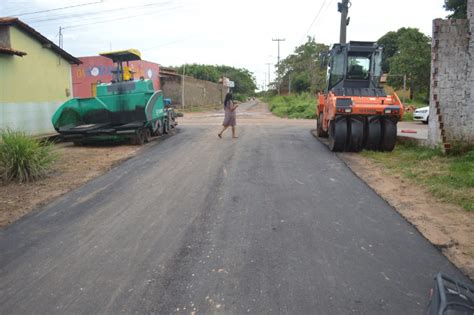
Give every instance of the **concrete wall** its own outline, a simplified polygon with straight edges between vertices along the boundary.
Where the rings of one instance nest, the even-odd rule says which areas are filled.
[[[23,51],[28,54],[22,57],[16,56],[0,55],[0,91],[0,102],[13,102],[17,103],[28,102],[38,102],[61,101],[66,100],[71,94],[71,66],[68,62],[48,48],[43,48],[42,44],[15,27],[10,27],[10,35],[11,47],[17,50]]]
[[[186,108],[193,106],[201,106],[222,104],[224,98],[227,91],[227,88],[220,84],[207,81],[198,80],[194,78],[185,76],[184,82],[185,98],[184,102]],[[165,98],[171,98],[173,104],[182,105],[182,91],[181,76],[167,76],[162,78],[161,85]]]
[[[33,135],[37,135],[53,133],[55,131],[52,125],[51,119],[56,110],[63,102],[59,101],[60,102],[37,102],[15,103],[0,103],[0,129],[8,127],[17,130],[21,130]]]
[[[444,20],[438,19],[433,21],[433,28],[431,82],[429,129],[428,141],[433,147],[441,145],[448,150],[455,144],[474,144],[474,61],[471,57],[474,53],[474,0],[468,0],[468,20]]]
[[[70,97],[72,92],[71,75],[71,66],[68,62],[48,48],[43,48],[41,44],[22,31],[14,27],[10,27],[10,39],[12,48],[26,52],[26,56],[21,57],[0,54],[0,128],[9,128],[21,129],[33,134],[49,133],[54,131],[51,122],[51,117],[57,107]]]

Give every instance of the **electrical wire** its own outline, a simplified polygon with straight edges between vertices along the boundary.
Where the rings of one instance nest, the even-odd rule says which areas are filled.
[[[122,20],[133,18],[150,15],[154,15],[155,14],[165,12],[163,11],[165,10],[161,9],[159,11],[149,12],[142,14],[128,16],[122,17],[106,20],[93,22],[80,24],[66,26],[61,28],[63,29],[67,29],[76,28],[84,26],[88,26],[93,25],[105,23]],[[173,10],[181,8],[183,6],[178,6],[176,7],[168,8],[168,10]]]
[[[301,43],[304,40],[309,33],[315,23],[318,19],[323,9],[325,4],[326,4],[327,0],[324,0],[319,9],[316,15],[312,21],[310,25],[304,35],[300,41]]]
[[[94,11],[84,12],[76,14],[56,16],[53,17],[30,21],[27,23],[34,25],[49,25],[53,23],[40,23],[43,22],[50,22],[60,20],[73,18],[88,17],[96,15],[100,15],[106,13],[127,10],[131,10],[135,9],[142,8],[172,4],[172,1],[165,1],[167,2],[153,3],[143,5],[127,7],[116,8],[99,11]]]
[[[102,3],[107,0],[101,0],[99,1],[86,3],[75,5],[57,8],[45,10],[30,12],[15,14],[16,17],[28,15],[38,14],[43,13],[61,10],[72,8],[80,7],[97,4]]]
[[[303,42],[306,38],[306,37],[309,33],[313,27],[313,26],[318,24],[319,22],[319,18],[321,15],[321,13],[325,13],[328,9],[334,2],[336,0],[329,0],[329,3],[328,1],[325,7],[324,6],[324,5],[327,0],[325,0],[322,4],[318,13],[314,19],[313,20],[310,26],[303,37],[300,41],[301,42]]]

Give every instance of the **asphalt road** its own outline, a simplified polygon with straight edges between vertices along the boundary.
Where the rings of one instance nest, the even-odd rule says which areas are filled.
[[[93,181],[0,231],[0,314],[63,314],[172,313],[195,314],[209,313],[254,314],[272,313],[303,314],[387,313],[400,314],[422,313],[427,303],[434,275],[439,271],[464,279],[459,271],[410,225],[347,168],[345,164],[311,135],[308,123],[275,119],[250,113],[248,118],[239,120],[240,139],[233,141],[227,133],[222,141],[216,137],[220,116],[208,119],[203,115],[184,121],[175,135],[149,145],[141,154]]]

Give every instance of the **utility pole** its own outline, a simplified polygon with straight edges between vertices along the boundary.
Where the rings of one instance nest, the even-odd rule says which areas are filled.
[[[271,70],[270,69],[271,63],[266,63],[267,66],[268,64],[268,85],[269,86],[271,81],[270,80],[270,74]],[[268,89],[268,88],[267,86],[267,91]]]
[[[340,44],[345,44],[346,42],[346,34],[347,26],[349,23],[350,19],[348,19],[348,11],[351,4],[349,0],[342,0],[342,2],[338,3],[338,10],[341,14],[340,33]]]
[[[281,41],[285,41],[285,39],[275,38],[277,39],[272,39],[272,41],[274,41],[278,42],[278,56],[277,59],[278,57],[277,61],[278,60],[277,64],[277,68],[279,67],[280,59],[280,43]]]
[[[277,64],[277,68],[279,71],[280,57],[280,43],[281,41],[285,41],[285,39],[275,38],[277,39],[272,39],[272,41],[274,41],[278,42],[278,51]],[[278,94],[280,94],[280,83],[278,83]]]
[[[62,32],[62,28],[60,25],[59,30],[59,47],[62,48],[63,48],[63,37]]]
[[[289,73],[288,76],[288,95],[292,94],[291,93],[291,73]]]
[[[183,65],[182,82],[182,108],[184,111],[185,105],[185,90],[184,86],[185,80],[184,82],[185,76],[185,72],[186,64]]]

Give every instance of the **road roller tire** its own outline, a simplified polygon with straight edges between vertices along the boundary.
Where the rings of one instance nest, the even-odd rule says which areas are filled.
[[[340,152],[345,151],[346,147],[347,139],[347,133],[348,131],[347,124],[348,126],[346,117],[336,117],[335,119],[330,121],[329,130],[329,147],[331,151],[336,152]]]
[[[384,151],[393,151],[393,150],[395,146],[397,135],[397,126],[395,121],[389,118],[383,118],[382,121],[382,128],[383,134],[382,132],[381,150]]]
[[[317,126],[316,130],[317,136],[323,138],[327,138],[328,136],[328,132],[323,130],[322,126],[324,117],[324,113],[322,112],[320,113],[319,114],[317,120]]]
[[[380,144],[381,146],[382,134],[382,126],[380,118],[372,116],[373,117],[368,117],[366,127],[365,149],[370,150],[377,151],[381,149]]]
[[[361,117],[352,117],[348,119],[349,125],[349,134],[348,141],[347,150],[353,152],[358,152],[362,150],[363,149],[364,141],[364,119]]]

